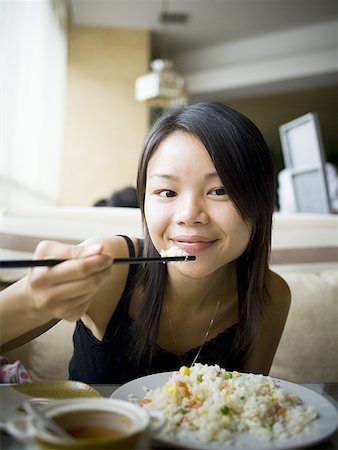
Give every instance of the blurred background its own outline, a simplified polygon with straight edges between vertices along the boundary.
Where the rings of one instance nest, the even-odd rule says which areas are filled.
[[[107,198],[114,190],[135,185],[137,162],[143,141],[154,118],[170,104],[206,100],[223,102],[246,114],[261,130],[273,155],[276,174],[284,168],[278,126],[309,112],[317,112],[320,123],[326,160],[338,165],[338,0],[67,0],[0,0],[0,206],[60,205],[65,206],[91,206],[100,198]],[[155,82],[160,79],[164,82],[161,90]]]

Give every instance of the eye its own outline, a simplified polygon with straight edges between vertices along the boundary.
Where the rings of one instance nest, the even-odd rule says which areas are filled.
[[[170,190],[163,190],[159,192],[159,194],[161,197],[170,198],[177,196],[177,195],[174,191]]]
[[[215,188],[210,191],[209,190],[209,194],[217,196],[225,196],[226,194],[225,188],[223,187],[217,187],[219,188]]]

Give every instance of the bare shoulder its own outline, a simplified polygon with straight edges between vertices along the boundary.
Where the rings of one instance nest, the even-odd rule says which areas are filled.
[[[270,270],[269,272],[268,287],[269,294],[271,301],[271,306],[274,310],[276,307],[279,311],[284,310],[288,312],[291,302],[291,294],[289,286],[286,282],[281,276],[274,272]]]
[[[282,277],[270,270],[269,274],[267,287],[269,295],[269,300],[266,306],[260,332],[255,341],[252,348],[247,357],[242,369],[249,372],[268,374],[276,351],[282,335],[289,311],[291,300],[291,293],[289,287]]]

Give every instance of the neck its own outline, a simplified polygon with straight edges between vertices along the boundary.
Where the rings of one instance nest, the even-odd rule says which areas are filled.
[[[198,309],[202,308],[206,306],[210,306],[210,299],[221,297],[226,298],[237,289],[236,280],[236,266],[234,262],[220,269],[216,272],[208,276],[201,279],[192,279],[178,274],[174,277],[170,277],[168,276],[165,294],[167,301],[170,304],[175,308],[183,308],[188,307],[191,312],[191,307]]]

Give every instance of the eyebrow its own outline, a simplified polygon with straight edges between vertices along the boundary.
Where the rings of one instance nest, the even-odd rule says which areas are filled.
[[[157,177],[172,180],[178,180],[179,178],[178,176],[162,173],[156,173],[152,175],[148,178],[152,178]],[[217,172],[215,171],[216,172],[211,172],[205,175],[205,177],[206,179],[219,178],[219,176]]]
[[[173,175],[158,173],[156,173],[152,175],[148,178],[153,178],[155,177],[167,179],[174,179],[172,180],[178,179],[178,177]]]

